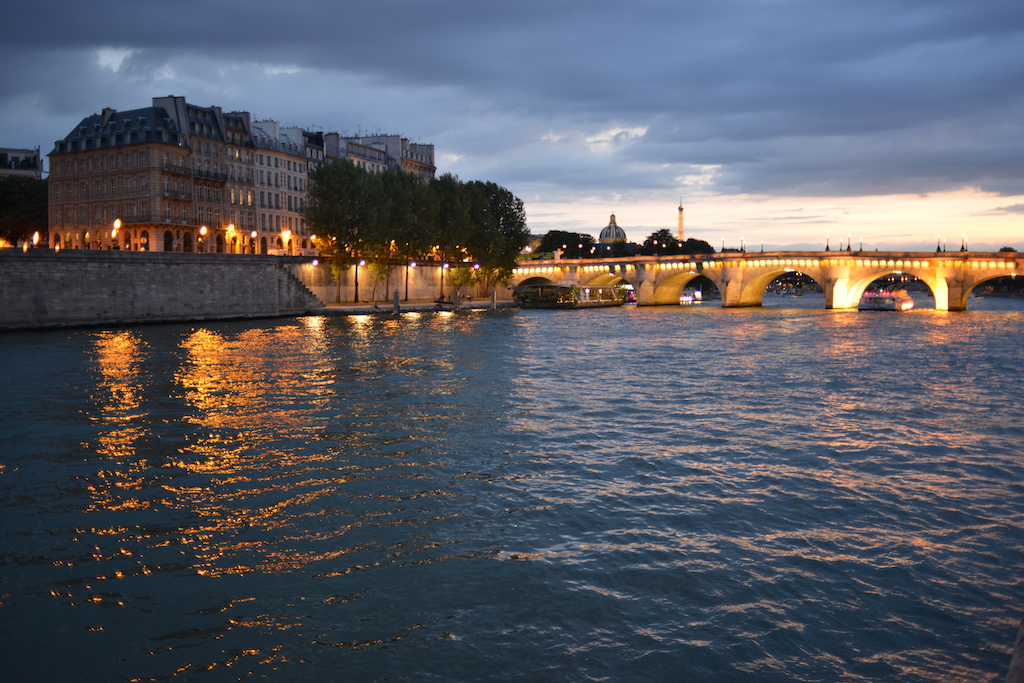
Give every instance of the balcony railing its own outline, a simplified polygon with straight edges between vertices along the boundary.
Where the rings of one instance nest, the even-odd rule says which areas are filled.
[[[227,178],[227,175],[222,173],[196,168],[193,173],[194,177],[202,178],[222,182],[226,182]]]
[[[169,163],[164,163],[160,166],[162,171],[172,173],[189,176],[191,175],[191,169],[186,166],[176,165]]]

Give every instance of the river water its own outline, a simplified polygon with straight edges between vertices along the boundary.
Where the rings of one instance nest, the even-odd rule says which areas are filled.
[[[0,411],[0,657],[3,681],[1001,681],[1024,605],[1024,430],[1021,419],[1024,307],[1019,301],[973,299],[966,314],[920,310],[905,314],[830,312],[812,297],[771,299],[763,309],[637,308],[357,316],[0,334]]]

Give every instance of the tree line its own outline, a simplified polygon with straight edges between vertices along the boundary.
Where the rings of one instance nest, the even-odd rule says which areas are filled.
[[[21,241],[30,241],[34,232],[40,232],[42,244],[46,244],[48,194],[47,181],[25,176],[5,176],[0,179],[0,239],[14,245]]]
[[[686,255],[714,253],[714,249],[707,241],[690,238],[680,242],[669,229],[661,229],[648,236],[642,245],[632,245],[622,242],[601,245],[597,243],[594,237],[588,234],[555,230],[546,234],[534,252],[541,255],[561,250],[563,258],[598,258],[628,256],[637,254],[646,255]]]
[[[333,277],[340,283],[341,272],[364,261],[371,276],[378,280],[390,278],[391,267],[419,260],[434,260],[450,263],[452,282],[458,287],[480,281],[489,286],[509,281],[516,266],[516,257],[529,240],[523,202],[504,187],[491,182],[476,181],[462,182],[455,175],[445,174],[426,183],[413,174],[400,171],[372,173],[346,160],[336,160],[319,166],[309,174],[305,220],[315,235],[314,244],[331,267]]]

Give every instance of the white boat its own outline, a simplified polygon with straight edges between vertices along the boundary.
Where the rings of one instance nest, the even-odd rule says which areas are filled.
[[[911,311],[914,307],[914,302],[904,289],[898,290],[882,290],[864,291],[857,309],[863,311]]]

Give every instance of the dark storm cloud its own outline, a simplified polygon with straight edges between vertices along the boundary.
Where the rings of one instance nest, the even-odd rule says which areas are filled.
[[[549,2],[508,3],[393,1],[348,6],[313,0],[285,3],[256,2],[108,2],[86,13],[72,2],[25,3],[7,11],[13,44],[34,63],[6,69],[0,84],[0,108],[21,111],[32,101],[51,115],[76,110],[79,117],[120,100],[118,88],[144,89],[172,65],[191,102],[280,109],[263,113],[283,118],[303,109],[293,99],[305,99],[305,110],[323,119],[331,104],[323,92],[338,77],[356,79],[336,94],[347,114],[367,116],[366,125],[400,125],[408,134],[418,130],[473,169],[500,169],[501,178],[537,183],[567,194],[602,190],[676,189],[694,166],[717,166],[713,189],[728,192],[840,194],[937,191],[971,185],[1007,194],[1024,193],[1019,161],[1023,154],[1024,2],[897,1]],[[256,92],[264,83],[240,64],[289,65],[302,69],[292,99]],[[116,72],[88,64],[88,56],[101,46],[136,50]],[[400,117],[379,89],[408,89]],[[595,143],[607,130],[644,130]],[[202,59],[226,68],[190,72]],[[120,103],[125,108],[145,105],[146,99]],[[430,89],[444,89],[445,97],[429,96]]]

